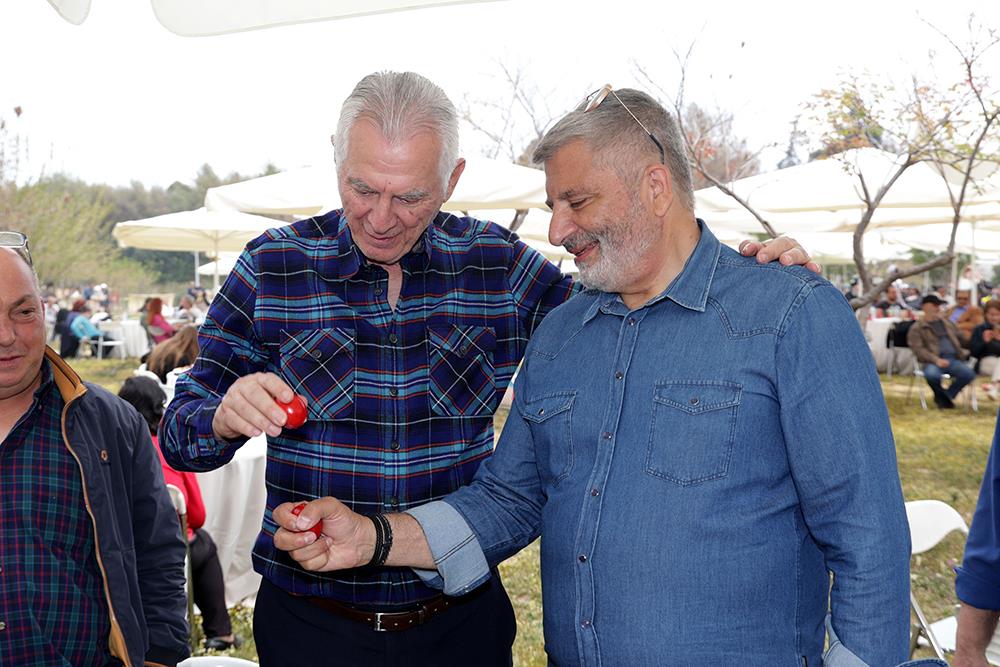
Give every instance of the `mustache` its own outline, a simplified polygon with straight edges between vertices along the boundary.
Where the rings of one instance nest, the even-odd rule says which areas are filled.
[[[577,232],[577,233],[565,239],[562,245],[571,253],[575,254],[580,250],[590,245],[600,241],[600,235],[589,232]]]

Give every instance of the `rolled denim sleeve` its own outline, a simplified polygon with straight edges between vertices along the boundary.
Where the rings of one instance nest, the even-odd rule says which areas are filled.
[[[804,521],[834,577],[831,595],[832,624],[843,646],[871,667],[896,666],[907,658],[909,629],[909,536],[890,423],[873,360],[853,313],[841,294],[826,282],[806,281],[784,318],[776,348],[777,391],[789,465],[797,489]]]
[[[957,597],[964,603],[980,609],[1000,611],[1000,477],[1000,465],[998,465],[1000,432],[999,420],[984,474],[977,504],[966,545],[962,566],[958,568],[955,586]]]
[[[412,569],[427,585],[440,589],[447,595],[462,595],[469,592],[487,580],[490,575],[489,566],[472,530],[461,515],[451,506],[440,500],[411,509],[406,512],[415,518],[421,526],[438,570]]]

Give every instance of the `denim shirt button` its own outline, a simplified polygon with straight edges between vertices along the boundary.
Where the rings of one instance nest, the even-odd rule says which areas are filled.
[[[701,400],[697,397],[692,397],[694,398],[689,399],[689,403],[691,406],[695,406],[699,405],[700,401]]]
[[[633,326],[637,323],[636,322],[635,318],[631,318],[631,316],[628,321],[629,326]]]
[[[586,563],[588,559],[586,555],[582,554],[578,556],[578,560],[582,563]]]
[[[612,437],[612,433],[610,432],[604,432],[603,434],[603,438],[607,440],[610,440]]]
[[[590,492],[590,496],[596,497],[600,495],[600,491],[596,488],[592,488]]]
[[[585,619],[580,623],[581,627],[585,629],[590,627],[591,623],[591,621],[587,619]]]
[[[624,377],[623,373],[621,371],[617,371],[614,376],[616,378],[614,379],[620,380]]]

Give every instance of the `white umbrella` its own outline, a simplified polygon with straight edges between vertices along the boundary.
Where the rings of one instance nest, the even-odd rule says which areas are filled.
[[[131,247],[158,250],[205,252],[217,257],[221,251],[240,252],[248,242],[270,228],[282,226],[282,222],[269,218],[232,211],[221,212],[202,209],[168,214],[144,219],[117,223],[112,232],[121,247]],[[215,272],[215,289],[218,289],[219,273]]]
[[[198,274],[206,276],[211,276],[217,274],[221,275],[228,274],[234,268],[239,256],[239,253],[222,252],[216,260],[203,264],[198,267]]]
[[[333,165],[303,167],[227,185],[211,188],[206,192],[205,205],[210,211],[235,210],[250,213],[310,216],[338,208],[340,204],[336,172]],[[474,156],[467,159],[466,168],[452,196],[442,208],[447,211],[466,211],[472,209],[514,209],[545,208],[545,177],[542,171],[484,157]]]
[[[206,36],[300,23],[343,18],[433,6],[490,1],[486,0],[184,0],[151,0],[152,8],[159,22],[170,31],[183,36]],[[78,25],[82,23],[89,12],[91,0],[47,0],[68,21]]]
[[[874,193],[889,180],[901,163],[902,157],[872,147],[850,150],[829,158],[745,178],[729,184],[730,188],[757,210],[772,213],[793,213],[862,210],[864,206],[858,172],[864,175],[870,193]],[[955,169],[946,169],[947,183],[930,163],[920,162],[908,168],[892,186],[880,204],[880,208],[901,208],[912,209],[924,207],[942,208],[950,205],[948,186],[956,193],[962,177]],[[741,205],[728,195],[713,187],[696,191],[697,208],[713,212],[738,211],[742,209]]]

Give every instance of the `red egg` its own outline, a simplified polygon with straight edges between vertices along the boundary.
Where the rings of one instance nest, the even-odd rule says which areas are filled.
[[[312,531],[318,539],[322,534],[322,521],[319,521],[307,530]],[[291,511],[295,516],[299,516],[306,504],[304,502],[295,506]]]
[[[277,405],[286,413],[287,417],[285,428],[296,429],[303,425],[307,418],[307,408],[305,402],[299,395],[295,395],[291,402],[287,403],[276,401]]]

